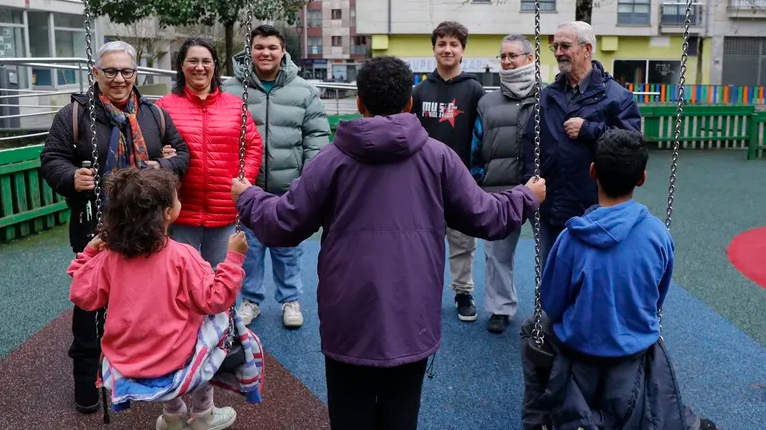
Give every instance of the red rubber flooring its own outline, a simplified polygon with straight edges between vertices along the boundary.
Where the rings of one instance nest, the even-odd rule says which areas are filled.
[[[729,259],[734,266],[748,278],[762,287],[766,289],[766,227],[760,227],[740,234],[733,239],[730,244],[727,251]]]
[[[126,430],[154,429],[155,421],[163,409],[160,403],[134,403],[128,412],[110,413],[112,423],[104,424],[102,411],[89,415],[83,415],[75,411],[71,397],[72,390],[71,363],[67,353],[71,335],[71,312],[67,312],[53,321],[29,339],[17,349],[0,360],[0,386],[5,391],[0,397],[0,429],[27,430],[60,430],[83,429]],[[276,360],[266,353],[266,378],[263,390],[264,402],[259,405],[249,405],[239,396],[216,389],[216,404],[233,406],[238,412],[237,423],[230,429],[330,429],[326,407],[298,380],[293,376]]]

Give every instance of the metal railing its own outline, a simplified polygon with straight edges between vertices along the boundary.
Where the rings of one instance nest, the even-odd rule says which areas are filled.
[[[686,3],[674,2],[666,2],[661,5],[660,16],[660,24],[664,26],[685,26]],[[702,9],[702,5],[693,5],[691,10],[690,23],[691,26],[701,26],[703,17]]]
[[[759,10],[762,12],[766,12],[766,0],[729,0],[728,5],[728,9],[746,9],[753,10],[751,9]]]
[[[348,115],[358,113],[355,99],[356,83],[325,82],[314,80],[307,81],[319,89],[327,115]],[[58,90],[0,89],[0,93],[5,92],[13,92],[14,94],[0,95],[0,106],[8,108],[14,107],[35,108],[46,109],[42,111],[4,115],[0,116],[0,120],[18,118],[53,115],[57,113],[61,106],[46,104],[17,104],[7,103],[2,100],[45,96],[68,95],[77,92],[70,89]],[[87,59],[76,57],[43,57],[39,58],[0,58],[0,67],[7,65],[53,69],[76,70],[85,71],[87,67]],[[140,74],[169,77],[174,78],[177,71],[140,66],[136,68]],[[0,142],[46,136],[48,131],[11,136],[0,137]],[[634,95],[658,95],[658,92],[635,92]],[[496,86],[485,86],[485,92],[491,92],[500,88]],[[85,85],[80,78],[79,87],[79,93],[85,92]],[[144,95],[150,100],[156,100],[162,97],[161,95]],[[230,76],[221,76],[222,80],[227,80]]]

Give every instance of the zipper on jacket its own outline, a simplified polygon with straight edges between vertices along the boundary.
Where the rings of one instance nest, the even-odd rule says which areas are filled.
[[[270,90],[266,92],[266,102],[265,125],[265,134],[263,154],[264,170],[264,189],[267,193],[270,191],[268,187],[269,161],[268,142],[269,144],[269,117],[270,95]]]
[[[206,99],[202,101],[202,135],[201,133],[203,154],[202,159],[203,170],[202,203],[202,211],[201,224],[204,228],[207,218],[207,186],[208,182],[207,177],[207,166],[206,143],[207,137],[206,128],[207,116]]]

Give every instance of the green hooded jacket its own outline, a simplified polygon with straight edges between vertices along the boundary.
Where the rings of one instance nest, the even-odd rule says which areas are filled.
[[[330,129],[322,101],[319,96],[319,91],[298,75],[298,68],[292,61],[289,55],[286,51],[281,67],[272,89],[268,93],[255,73],[251,70],[248,92],[248,107],[264,143],[264,156],[256,185],[273,194],[283,194],[288,190],[292,181],[300,176],[304,165],[323,147],[329,143]],[[223,91],[242,97],[246,54],[244,50],[233,56],[234,76],[223,83]]]

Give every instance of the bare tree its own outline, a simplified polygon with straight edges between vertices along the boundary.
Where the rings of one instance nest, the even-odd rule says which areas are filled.
[[[146,18],[127,25],[112,24],[113,35],[110,39],[124,41],[131,44],[136,50],[137,58],[140,64],[142,59],[145,60],[147,67],[155,67],[157,62],[162,55],[171,50],[171,45],[175,37],[175,31],[171,28],[161,28],[159,21],[155,18]],[[144,80],[138,85],[145,85],[154,83],[153,75],[140,75]]]

